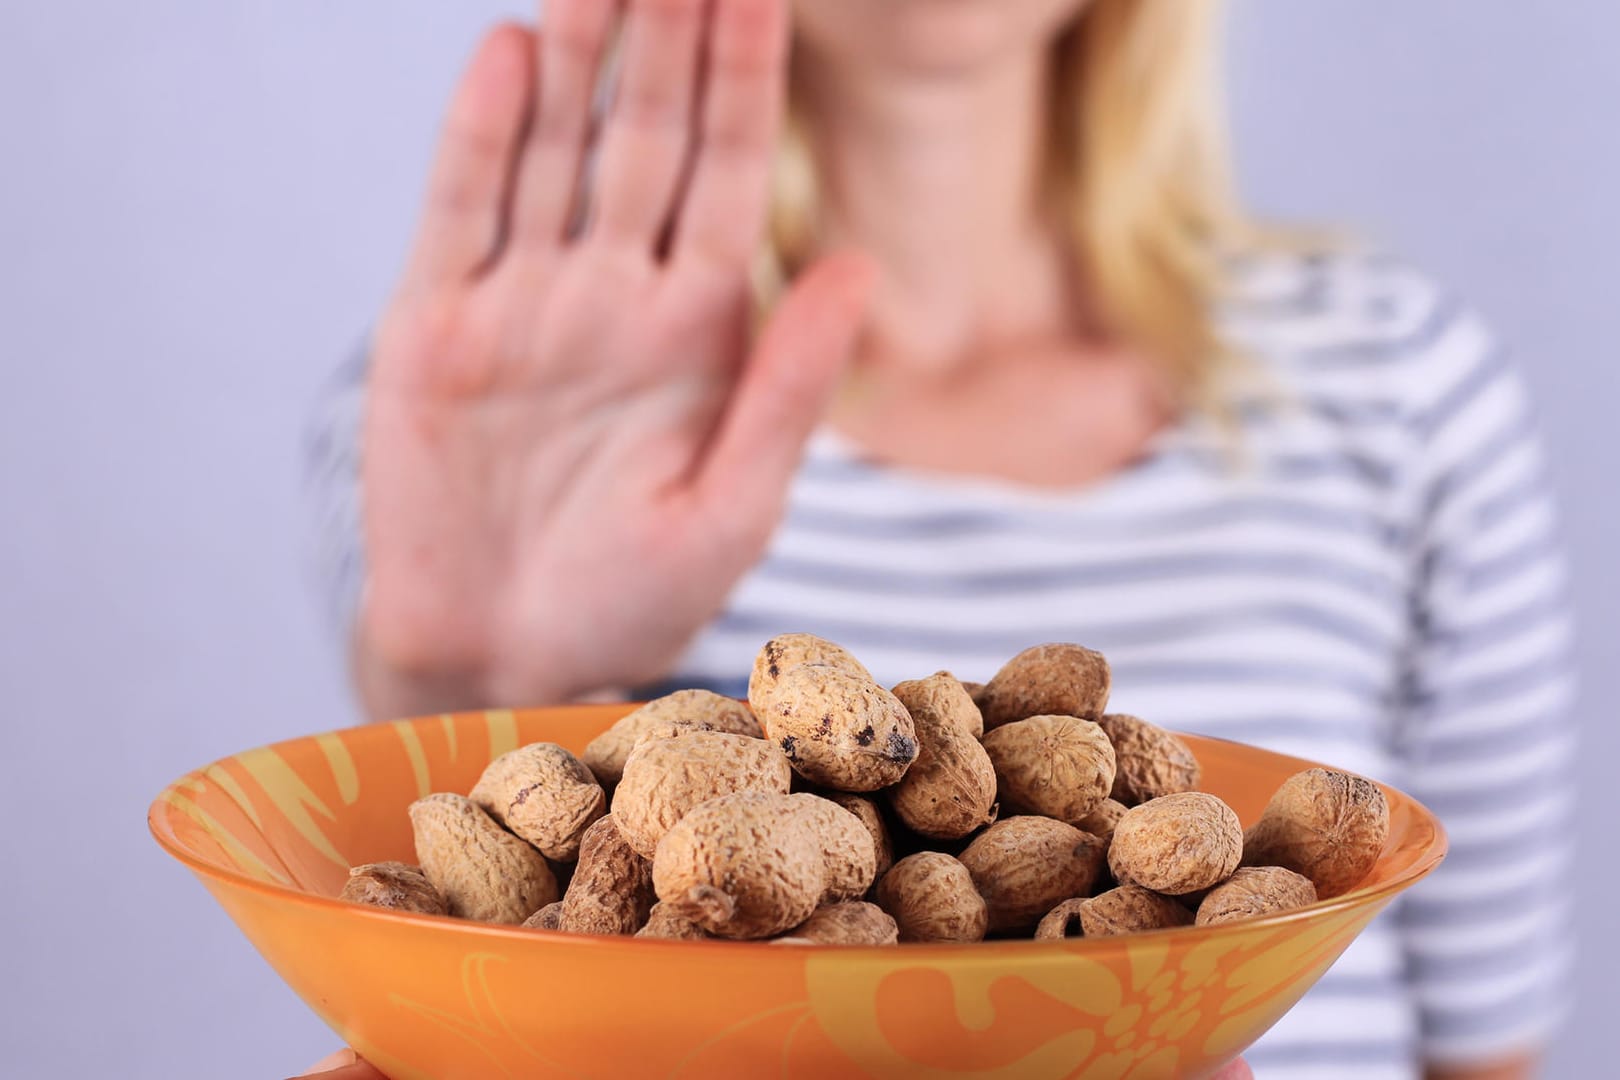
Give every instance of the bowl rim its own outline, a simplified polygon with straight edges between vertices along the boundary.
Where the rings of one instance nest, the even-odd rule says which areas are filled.
[[[764,950],[790,958],[835,951],[840,955],[892,955],[893,946],[847,945],[783,948],[767,940],[641,938],[634,935],[592,935],[555,931],[540,932],[523,926],[393,910],[348,901],[253,877],[245,872],[205,860],[185,848],[159,825],[158,816],[171,808],[167,797],[234,754],[189,771],[163,787],[147,808],[147,827],[162,850],[194,873],[234,889],[240,889],[361,918],[401,921],[442,931],[510,941],[538,942],[573,948],[650,948]],[[1066,957],[1146,937],[1156,940],[1191,934],[1204,938],[1222,930],[1267,930],[1389,900],[1428,876],[1448,854],[1449,838],[1437,816],[1418,799],[1390,785],[1366,777],[1391,796],[1415,810],[1415,823],[1429,832],[1411,865],[1390,879],[1373,886],[1361,886],[1302,907],[1212,926],[1189,925],[1103,937],[1042,940],[1012,938],[950,943],[905,943],[905,956],[945,955],[957,960],[1000,956],[1000,946]],[[1222,737],[1175,731],[1199,741],[1221,743],[1298,765],[1298,770],[1333,767]],[[396,723],[440,722],[443,718],[485,714],[486,710],[466,710],[359,725],[336,730],[383,730]],[[279,740],[254,749],[273,750],[336,732],[321,732]],[[577,705],[511,709],[514,714],[581,708]],[[636,702],[594,706],[603,710],[636,708]]]

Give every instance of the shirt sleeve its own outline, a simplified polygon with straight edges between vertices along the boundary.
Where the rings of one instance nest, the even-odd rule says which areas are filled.
[[[314,584],[325,604],[332,629],[346,641],[358,609],[365,573],[365,564],[361,523],[360,437],[369,360],[369,344],[357,348],[324,384],[305,430],[304,483],[309,514],[307,537],[307,561]]]
[[[1572,951],[1570,897],[1573,731],[1572,630],[1566,596],[1566,572],[1549,480],[1523,385],[1471,315],[1461,337],[1479,344],[1460,360],[1455,348],[1417,422],[1421,473],[1414,627],[1401,746],[1410,792],[1436,812],[1448,832],[1451,851],[1439,870],[1409,893],[1401,915],[1407,955],[1421,1013],[1424,1057],[1428,1062],[1466,1065],[1545,1045],[1563,1014]]]

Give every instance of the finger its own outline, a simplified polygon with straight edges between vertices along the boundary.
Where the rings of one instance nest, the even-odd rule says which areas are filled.
[[[798,465],[805,442],[825,412],[853,353],[873,276],[869,261],[857,254],[828,257],[812,266],[791,289],[769,321],[731,399],[698,483],[705,498],[730,507],[777,507]]]
[[[529,134],[521,161],[512,225],[512,242],[526,249],[544,249],[560,245],[575,214],[581,187],[581,176],[598,75],[621,0],[550,0],[544,5],[537,74],[538,92]]]
[[[1211,1080],[1255,1080],[1252,1071],[1245,1061],[1239,1059],[1230,1063],[1217,1073]]]
[[[591,236],[616,245],[653,249],[668,222],[692,139],[692,127],[701,40],[708,0],[628,0],[620,80],[603,131],[590,230]]]
[[[760,241],[767,215],[770,173],[781,121],[788,39],[788,21],[784,0],[717,0],[706,57],[706,78],[693,172],[677,226],[674,254],[694,254],[734,266],[751,258]]]
[[[364,1061],[358,1061],[353,1064],[307,1074],[303,1077],[293,1078],[293,1080],[307,1080],[318,1077],[318,1080],[389,1080],[386,1076]]]
[[[322,1080],[388,1080],[385,1076],[373,1067],[360,1059],[353,1049],[346,1048],[328,1056],[315,1064],[303,1075],[293,1080],[306,1080],[310,1077],[318,1077]]]
[[[534,37],[526,28],[509,24],[497,27],[485,37],[464,74],[452,100],[430,176],[425,208],[407,271],[407,284],[422,287],[463,280],[477,272],[492,257],[499,243],[510,170],[521,140],[532,84]]]

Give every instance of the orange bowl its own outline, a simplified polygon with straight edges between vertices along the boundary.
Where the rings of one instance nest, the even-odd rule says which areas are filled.
[[[354,728],[247,751],[195,771],[165,789],[150,807],[150,827],[161,845],[194,872],[274,968],[335,1033],[396,1080],[510,1077],[976,1077],[1204,1077],[1241,1052],[1288,1010],[1395,895],[1434,869],[1444,853],[1445,837],[1432,815],[1414,800],[1389,788],[1390,842],[1371,875],[1355,891],[1310,907],[1253,921],[1111,938],[888,948],[784,948],[761,944],[572,936],[373,909],[336,900],[350,864],[389,859],[415,862],[406,805],[431,791],[468,791],[491,758],[530,741],[553,740],[576,751],[631,707],[621,705],[457,714]],[[1219,740],[1187,737],[1204,768],[1204,785],[1252,823],[1282,779],[1312,763]]]

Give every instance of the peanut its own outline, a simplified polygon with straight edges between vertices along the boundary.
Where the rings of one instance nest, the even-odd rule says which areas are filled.
[[[791,633],[777,636],[766,642],[757,655],[748,685],[748,701],[755,714],[763,719],[782,677],[805,664],[829,667],[869,682],[873,680],[868,670],[845,649],[825,639],[807,633]]]
[[[988,927],[990,931],[1028,929],[1061,900],[1089,893],[1102,869],[1105,856],[1102,841],[1066,823],[1043,817],[1021,816],[1004,819],[987,828],[961,853],[960,860],[969,872],[988,909]]]
[[[1163,894],[1180,895],[1206,888],[1228,877],[1238,865],[1242,852],[1243,832],[1236,814],[1217,797],[1199,791],[1166,795],[1128,810],[1118,822],[1108,852],[1109,867],[1119,884],[1136,884]]]
[[[1111,798],[1106,798],[1093,811],[1075,823],[1077,827],[1101,838],[1106,842],[1111,842],[1117,823],[1127,810],[1125,805]]]
[[[634,850],[622,835],[613,814],[597,819],[585,833],[580,845],[578,862],[562,901],[557,928],[565,932],[602,935],[633,934],[645,923],[654,900],[650,862]]]
[[[654,726],[674,722],[692,725],[704,729],[762,738],[764,733],[746,704],[703,689],[681,690],[649,702],[623,717],[587,745],[581,757],[606,790],[618,783],[622,775],[625,761],[641,735]]]
[[[1095,723],[1070,716],[1037,716],[1003,724],[987,732],[982,743],[994,767],[1002,804],[1009,813],[1032,813],[1075,824],[1094,811],[1107,797],[1114,782],[1115,765],[1114,750],[1103,730]]]
[[[1072,644],[1055,643],[1032,647],[1021,652],[1000,669],[985,686],[982,697],[983,720],[986,731],[1006,723],[1041,715],[1057,715],[1096,720],[1106,707],[1111,681],[1109,666],[1100,653]]]
[[[807,793],[797,793],[788,797],[793,809],[806,817],[820,841],[827,870],[827,899],[837,901],[857,899],[870,890],[876,875],[876,844],[870,832],[859,818],[825,798]]]
[[[741,791],[788,793],[792,774],[787,758],[771,741],[714,731],[689,730],[668,738],[647,738],[639,742],[629,756],[613,798],[613,813],[619,830],[632,850],[650,859],[663,835],[693,808],[715,797]]]
[[[1043,917],[1037,925],[1033,936],[1035,940],[1058,940],[1083,936],[1081,928],[1080,915],[1081,908],[1087,901],[1083,898],[1072,898],[1057,905]]]
[[[974,725],[973,734],[975,738],[982,738],[984,731],[984,726],[982,712],[984,701],[985,683],[964,681],[961,684],[973,702],[978,715]]]
[[[841,791],[864,792],[888,786],[899,780],[917,756],[918,748],[912,718],[895,697],[868,678],[827,666],[807,664],[786,671],[776,680],[766,709],[758,713],[769,739],[779,745],[797,773],[812,783]]]
[[[939,852],[923,851],[899,860],[878,882],[876,892],[877,902],[896,921],[900,940],[907,942],[975,942],[984,939],[988,924],[988,910],[966,866],[952,856]]]
[[[409,806],[417,855],[426,877],[445,898],[448,914],[488,922],[520,924],[541,907],[558,899],[557,881],[544,857],[527,842],[506,831],[470,798],[441,792],[418,800]]]
[[[661,902],[708,932],[730,938],[767,938],[805,922],[821,903],[861,895],[869,885],[875,858],[870,834],[851,814],[814,796],[743,792],[714,798],[692,809],[660,840],[653,861],[654,886]]]
[[[997,786],[991,757],[973,734],[979,714],[959,682],[945,672],[926,679],[904,682],[894,687],[894,695],[912,718],[918,746],[918,756],[902,778],[887,793],[895,813],[909,829],[924,836],[943,839],[961,838],[995,819]]]
[[[650,912],[646,924],[636,932],[636,937],[644,937],[687,940],[702,940],[709,939],[713,936],[665,904],[655,903]]]
[[[1317,892],[1309,879],[1285,868],[1268,866],[1240,868],[1233,875],[1210,891],[1197,908],[1196,924],[1202,926],[1247,919],[1309,905],[1317,901]]]
[[[878,806],[871,797],[839,792],[828,792],[823,797],[854,815],[870,833],[874,844],[875,862],[874,879],[881,878],[893,864],[893,844],[888,827]]]
[[[1135,885],[1123,885],[1078,903],[1079,920],[1084,936],[1095,937],[1134,933],[1190,925],[1194,918],[1193,913],[1180,903]]]
[[[526,928],[548,930],[558,930],[559,926],[563,902],[559,900],[546,905],[535,912],[521,924]]]
[[[1283,783],[1245,837],[1244,864],[1251,866],[1280,866],[1310,878],[1320,899],[1332,898],[1354,887],[1370,872],[1386,844],[1389,828],[1388,804],[1381,789],[1371,781],[1342,772],[1313,767],[1291,777]]]
[[[560,862],[572,861],[577,855],[580,837],[588,826],[605,812],[605,794],[592,772],[569,751],[553,743],[534,743],[500,756],[488,766],[470,793],[470,798],[508,830],[535,846],[545,856]]]
[[[899,939],[896,921],[875,904],[858,901],[846,901],[821,906],[803,923],[786,934],[772,940],[773,945],[896,945]]]
[[[1162,728],[1127,714],[1105,714],[1097,721],[1111,742],[1115,753],[1116,769],[1111,797],[1127,807],[1137,805],[1163,795],[1197,790],[1202,770],[1184,741]]]
[[[435,915],[447,915],[446,901],[420,868],[397,862],[380,862],[351,867],[349,878],[340,893],[340,899],[393,910]]]

